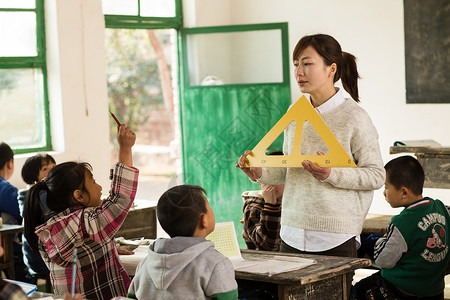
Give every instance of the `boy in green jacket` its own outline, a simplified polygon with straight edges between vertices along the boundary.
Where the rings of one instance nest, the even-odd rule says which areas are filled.
[[[386,200],[393,208],[400,207],[406,207],[401,213],[393,217],[387,229],[387,233],[376,242],[374,252],[375,264],[381,267],[380,271],[367,278],[363,279],[355,285],[352,295],[353,299],[443,299],[444,281],[446,266],[449,259],[448,251],[450,215],[447,208],[441,201],[422,196],[425,175],[422,167],[418,161],[411,156],[403,156],[392,160],[386,164],[386,180],[384,193]]]

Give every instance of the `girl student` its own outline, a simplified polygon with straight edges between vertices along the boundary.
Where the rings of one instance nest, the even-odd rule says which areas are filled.
[[[49,173],[46,179],[31,187],[26,197],[24,210],[25,228],[25,235],[32,248],[40,253],[50,271],[50,278],[56,295],[62,295],[71,290],[72,270],[75,248],[77,255],[75,286],[75,292],[82,294],[84,299],[110,299],[116,296],[125,296],[131,280],[120,263],[114,241],[114,237],[124,220],[136,194],[139,171],[132,167],[132,154],[131,149],[135,142],[136,136],[130,128],[123,124],[118,127],[117,139],[119,143],[119,160],[111,174],[111,187],[108,198],[102,201],[101,196],[102,187],[95,182],[90,164],[83,162],[67,162],[56,165]]]
[[[251,152],[247,150],[237,164],[251,180],[265,184],[276,184],[285,183],[282,205],[281,228],[280,232],[282,252],[291,252],[356,257],[359,238],[365,217],[372,202],[373,190],[378,189],[384,184],[385,173],[378,143],[378,134],[369,116],[357,103],[359,99],[357,81],[359,77],[354,56],[341,50],[339,43],[331,36],[323,34],[317,34],[301,37],[293,52],[293,58],[296,80],[301,92],[307,94],[310,102],[345,150],[356,164],[358,168],[330,168],[320,167],[309,161],[304,162],[297,168],[275,168],[243,167],[245,156]],[[305,121],[301,143],[301,155],[327,154],[327,147],[317,134],[311,125]],[[295,125],[293,121],[285,130],[283,152],[287,155],[291,154],[294,141]],[[353,99],[346,99],[342,91],[334,85],[340,78],[344,88]]]

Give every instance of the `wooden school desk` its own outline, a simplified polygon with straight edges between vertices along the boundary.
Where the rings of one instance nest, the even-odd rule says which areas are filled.
[[[150,201],[136,199],[134,202],[134,206],[130,209],[126,218],[120,229],[116,234],[117,237],[123,237],[127,239],[140,238],[142,237],[155,240],[157,233],[156,207],[154,202]]]
[[[352,272],[357,269],[370,266],[372,262],[368,259],[362,258],[356,258],[325,256],[316,255],[296,254],[250,250],[241,250],[242,257],[247,260],[268,260],[275,255],[296,256],[315,260],[317,263],[305,268],[272,275],[255,274],[239,271],[235,271],[236,279],[240,279],[276,284],[278,287],[278,295],[279,299],[294,299],[298,300],[305,299],[311,300],[334,299],[348,299],[346,280],[346,274]]]
[[[369,213],[366,217],[361,234],[379,234],[384,235],[390,222],[393,215],[375,214],[371,214]]]
[[[0,228],[1,239],[4,250],[4,255],[0,259],[0,270],[8,270],[8,279],[15,279],[14,257],[13,240],[16,234],[24,231],[24,226],[20,225],[3,224]]]
[[[450,189],[450,147],[435,147],[413,146],[390,146],[390,154],[407,153],[413,153],[421,164],[425,172],[425,178],[424,187],[429,188],[435,188]]]

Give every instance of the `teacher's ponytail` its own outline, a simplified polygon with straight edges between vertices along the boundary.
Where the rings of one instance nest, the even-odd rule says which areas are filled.
[[[356,102],[360,102],[359,98],[358,85],[359,73],[358,75],[356,60],[355,56],[347,52],[342,52],[342,63],[340,75],[342,83],[344,88],[351,96]]]

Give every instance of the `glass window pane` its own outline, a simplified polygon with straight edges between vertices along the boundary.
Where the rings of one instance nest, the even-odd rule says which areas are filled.
[[[141,16],[148,17],[174,17],[176,16],[175,11],[175,0],[141,0],[140,3]]]
[[[187,44],[190,85],[244,84],[255,83],[283,82],[282,63],[281,30],[265,30],[263,31],[250,31],[225,33],[193,34],[187,36]],[[266,63],[268,61],[272,62],[278,60],[280,64]]]
[[[5,113],[0,114],[0,135],[2,140],[7,143],[13,148],[45,147],[45,126],[43,92],[42,93],[43,81],[42,71],[39,69],[2,69],[0,72],[0,106]]]
[[[0,12],[0,40],[2,41],[2,45],[0,48],[0,56],[37,56],[36,26],[36,14],[33,12]]]
[[[159,174],[176,174],[176,160],[171,156],[173,152],[173,144],[177,124],[174,111],[177,106],[177,98],[174,92],[178,90],[174,78],[178,72],[176,55],[177,51],[176,43],[177,33],[175,29],[138,29],[134,30],[122,29],[105,29],[105,49],[107,65],[107,80],[109,108],[115,114],[119,121],[128,125],[136,132],[137,138],[133,151],[134,163],[143,176]],[[116,158],[118,146],[116,140],[117,126],[110,117],[110,140],[113,144],[112,158]]]
[[[114,15],[138,15],[138,0],[102,0],[103,9],[103,13],[105,14]]]
[[[23,8],[34,9],[35,7],[35,0],[0,0],[0,8]]]

